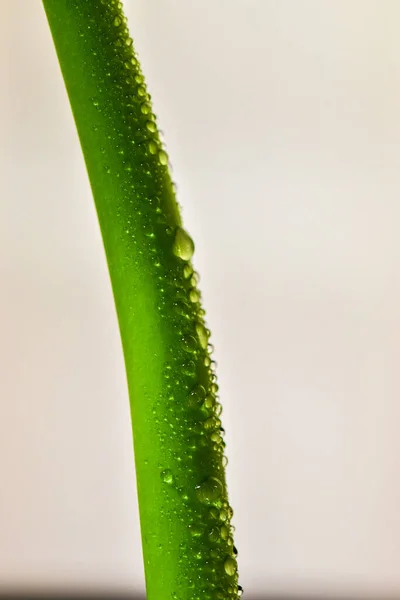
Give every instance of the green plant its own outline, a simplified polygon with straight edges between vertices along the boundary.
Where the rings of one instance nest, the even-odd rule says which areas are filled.
[[[225,458],[216,381],[200,296],[191,262],[195,245],[183,228],[168,168],[168,157],[161,143],[150,100],[120,4],[115,0],[43,0],[75,120],[90,180],[103,238],[116,305],[124,353],[131,405],[139,504],[148,600],[192,600],[237,598],[241,591],[237,583],[237,566],[230,522],[232,511],[228,503],[224,469]]]

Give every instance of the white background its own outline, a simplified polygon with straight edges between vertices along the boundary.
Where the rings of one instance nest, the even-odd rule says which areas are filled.
[[[197,242],[195,258],[218,360],[229,460],[228,477],[237,533],[242,586],[250,594],[277,591],[400,594],[400,34],[400,2],[392,0],[125,0],[130,24],[171,158],[186,226]],[[0,585],[142,589],[143,579],[127,393],[117,326],[98,226],[75,130],[40,0],[0,0],[0,522]]]

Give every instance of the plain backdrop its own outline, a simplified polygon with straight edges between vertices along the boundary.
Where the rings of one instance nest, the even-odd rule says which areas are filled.
[[[284,591],[400,596],[400,35],[400,2],[388,0],[125,0],[129,22],[172,162],[185,224],[196,241],[195,265],[201,276],[201,287],[216,350],[229,457],[228,478],[240,563],[241,584],[249,594]],[[20,585],[141,590],[144,586],[127,392],[117,324],[96,215],[69,106],[40,0],[0,0],[0,586]]]

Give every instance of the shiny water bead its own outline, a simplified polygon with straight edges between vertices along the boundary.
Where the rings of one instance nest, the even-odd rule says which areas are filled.
[[[211,435],[211,439],[214,443],[218,445],[219,444],[223,441],[222,440],[220,436],[219,432],[213,432]]]
[[[220,416],[222,413],[222,406],[221,404],[217,402],[215,406],[215,412],[216,416]],[[222,430],[221,433],[221,435],[223,435],[225,434],[225,430]]]
[[[199,274],[195,271],[194,270],[191,280],[191,284],[194,288],[195,287],[198,285],[200,279]]]
[[[171,470],[170,469],[166,469],[161,472],[161,477],[162,481],[168,484],[172,484],[173,482],[173,475]]]
[[[190,524],[189,527],[190,532],[193,537],[199,537],[203,534],[204,528],[203,530],[203,526],[196,524]]]
[[[228,514],[227,510],[223,509],[221,509],[219,517],[220,517],[220,520],[225,522],[228,518]]]
[[[209,514],[210,518],[214,520],[218,520],[219,518],[219,512],[218,508],[214,507],[211,507],[209,510]]]
[[[187,279],[190,277],[193,271],[192,267],[190,264],[186,264],[184,267],[183,272],[184,277]]]
[[[229,536],[229,528],[225,525],[224,524],[221,528],[221,537],[223,540],[227,540]]]
[[[149,104],[146,102],[144,102],[141,106],[141,110],[142,114],[146,115],[150,113],[151,112],[151,108]]]
[[[197,345],[197,341],[195,337],[190,335],[188,335],[181,339],[183,340],[182,341],[183,347],[187,352],[191,353],[196,351]]]
[[[206,430],[210,431],[214,429],[215,429],[215,419],[213,418],[209,418],[203,422],[203,426]]]
[[[196,406],[201,404],[206,396],[206,392],[205,388],[201,385],[197,385],[190,393],[188,398],[190,406]]]
[[[190,300],[194,303],[198,303],[200,300],[200,294],[198,290],[194,289],[192,289],[189,294],[189,296]]]
[[[243,590],[242,586],[238,585],[237,592],[239,599],[243,594]]]
[[[208,538],[209,536],[210,541],[215,542],[217,542],[220,538],[220,531],[218,527],[214,527],[210,530]]]
[[[207,330],[202,323],[197,323],[196,326],[196,331],[198,335],[201,347],[205,350],[207,348],[208,342],[208,334]]]
[[[201,503],[210,504],[215,502],[220,499],[223,491],[223,487],[221,482],[217,478],[213,477],[208,477],[199,484],[196,488],[196,494]]]
[[[157,127],[154,121],[149,121],[151,120],[147,121],[146,126],[149,132],[155,133],[157,129]]]
[[[212,394],[208,394],[204,402],[204,404],[205,408],[210,409],[212,409],[216,402],[215,396],[212,395]]]
[[[175,234],[173,249],[174,254],[183,260],[188,261],[192,258],[194,251],[194,244],[192,239],[188,233],[181,227],[177,227]]]
[[[168,165],[168,157],[167,153],[163,150],[160,150],[158,154],[158,159],[160,164],[164,166]]]
[[[149,142],[148,147],[151,154],[156,154],[158,149],[158,146],[156,142],[152,140],[152,141]]]
[[[224,562],[224,567],[225,571],[229,576],[233,576],[236,574],[237,568],[236,560],[235,559],[231,557],[227,557]]]

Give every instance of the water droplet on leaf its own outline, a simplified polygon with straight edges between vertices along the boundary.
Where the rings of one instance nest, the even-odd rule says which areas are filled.
[[[173,477],[172,472],[170,469],[166,469],[161,472],[161,478],[164,482],[168,484],[172,484],[173,480]]]
[[[222,484],[217,478],[213,477],[208,477],[196,487],[196,493],[198,498],[202,503],[207,504],[211,504],[219,500],[222,494],[223,489]]]
[[[236,573],[237,569],[237,565],[235,559],[231,557],[227,557],[225,560],[224,565],[225,572],[230,576],[234,576]]]
[[[183,260],[187,261],[191,259],[193,255],[194,251],[194,244],[192,239],[188,233],[182,228],[178,227],[175,234],[173,249],[174,254]]]

